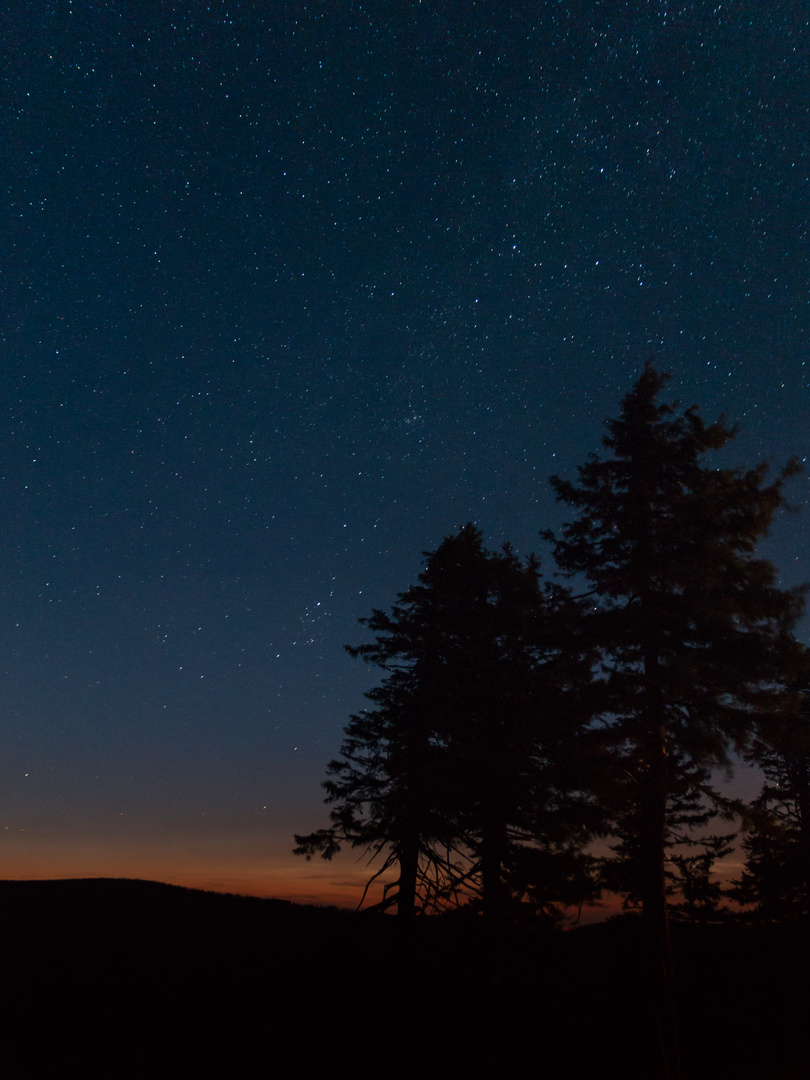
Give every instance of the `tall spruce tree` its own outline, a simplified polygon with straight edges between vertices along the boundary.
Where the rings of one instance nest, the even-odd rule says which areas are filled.
[[[785,683],[798,656],[790,631],[802,606],[799,592],[779,590],[773,565],[754,554],[783,500],[783,482],[796,468],[791,463],[774,482],[766,483],[764,465],[750,470],[711,467],[704,458],[725,445],[736,433],[721,420],[707,426],[694,407],[683,411],[657,400],[668,378],[649,362],[602,440],[607,456],[593,456],[580,468],[578,485],[552,476],[558,499],[579,511],[555,542],[555,558],[563,573],[586,581],[593,597],[588,632],[598,648],[602,715],[614,744],[614,828],[618,836],[622,891],[641,902],[653,970],[662,971],[656,997],[668,1075],[679,1074],[677,1042],[669,1003],[672,973],[667,914],[666,856],[674,799],[710,796],[707,770],[728,761],[729,749],[745,747],[757,716],[784,707]]]
[[[481,533],[468,524],[429,555],[419,583],[400,595],[390,614],[379,610],[361,622],[376,635],[372,642],[348,650],[386,672],[383,683],[368,695],[376,707],[351,720],[340,759],[330,764],[326,801],[333,804],[330,828],[297,839],[299,853],[332,855],[342,842],[386,851],[386,862],[399,865],[398,910],[402,915],[435,902],[453,891],[478,893],[485,913],[496,918],[505,911],[517,880],[524,895],[537,885],[527,871],[528,852],[544,854],[545,885],[532,893],[546,911],[591,885],[581,847],[588,833],[587,813],[580,813],[572,779],[576,728],[584,723],[571,701],[585,660],[560,648],[553,628],[570,615],[570,603],[563,589],[542,590],[536,562],[521,563],[508,548],[496,554],[484,550]],[[548,878],[564,866],[558,889]]]

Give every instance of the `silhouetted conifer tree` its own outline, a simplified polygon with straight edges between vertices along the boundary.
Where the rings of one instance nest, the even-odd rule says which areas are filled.
[[[506,907],[516,888],[551,913],[555,901],[566,901],[579,889],[578,900],[592,887],[580,848],[588,833],[588,816],[573,792],[576,729],[585,723],[571,701],[587,662],[573,650],[561,651],[556,631],[571,614],[571,603],[563,589],[541,589],[537,563],[522,564],[508,548],[497,554],[484,550],[481,533],[469,524],[429,555],[419,583],[400,595],[390,614],[377,610],[362,623],[376,635],[374,641],[348,650],[387,672],[382,685],[368,695],[377,707],[351,719],[340,759],[330,764],[326,801],[333,804],[331,828],[297,839],[299,853],[332,855],[343,842],[387,852],[384,867],[398,862],[400,874],[396,897],[400,913],[412,913],[418,894],[421,906],[436,905],[448,896],[479,891],[484,912],[497,917]],[[530,872],[532,860],[544,870],[545,890]],[[566,865],[555,890],[551,870]]]
[[[455,846],[472,856],[471,879],[479,882],[483,912],[498,919],[514,899],[528,899],[547,914],[555,914],[557,902],[580,901],[593,890],[581,845],[589,832],[591,808],[582,797],[579,750],[586,718],[580,698],[590,665],[570,632],[576,617],[575,606],[563,589],[541,589],[538,565],[532,560],[523,566],[508,547],[498,554],[484,550],[479,531],[468,525],[431,555],[419,585],[407,595],[415,620],[408,624],[421,657],[418,672],[421,693],[435,719],[437,736],[446,751],[447,778],[443,791],[448,813],[454,822]],[[378,618],[372,628],[391,632],[391,625]]]
[[[722,448],[736,433],[722,421],[706,426],[694,407],[682,412],[657,400],[667,378],[649,363],[622,405],[620,417],[607,423],[606,457],[593,456],[579,468],[579,484],[551,478],[559,499],[579,512],[555,543],[555,557],[563,573],[584,578],[593,592],[588,634],[599,649],[603,715],[615,744],[614,827],[618,835],[624,893],[640,900],[655,968],[664,971],[659,1019],[669,1028],[668,987],[671,983],[665,864],[673,795],[709,796],[706,769],[727,762],[728,748],[746,746],[756,715],[782,708],[784,682],[797,658],[790,631],[802,605],[799,594],[776,588],[774,567],[753,555],[781,503],[783,480],[796,469],[792,464],[772,483],[766,485],[764,466],[747,471],[704,465],[706,453]],[[663,1031],[669,1075],[678,1075],[677,1041],[673,1030]]]
[[[439,847],[444,841],[445,827],[437,806],[443,750],[436,741],[407,671],[393,670],[382,684],[365,695],[375,706],[349,718],[340,758],[329,763],[327,770],[330,777],[324,784],[328,803],[332,805],[330,826],[307,836],[296,836],[296,853],[310,857],[317,852],[329,860],[347,843],[368,852],[372,859],[381,856],[381,861],[369,884],[394,866],[400,871],[394,894],[386,887],[382,907],[396,902],[399,915],[407,917],[414,913],[420,879],[423,886],[423,904],[435,901],[445,875],[437,872],[443,861]]]
[[[800,695],[798,708],[762,725],[747,758],[761,768],[765,778],[761,792],[750,807],[750,831],[742,844],[747,859],[744,871],[732,894],[739,902],[755,905],[757,914],[767,920],[783,921],[810,915],[810,690],[805,689]]]

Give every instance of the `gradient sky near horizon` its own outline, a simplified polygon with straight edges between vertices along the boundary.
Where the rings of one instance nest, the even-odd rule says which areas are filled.
[[[18,0],[0,15],[7,60],[2,86],[7,211],[0,264],[3,518],[0,575],[0,877],[134,876],[263,895],[356,902],[366,872],[351,855],[330,864],[293,858],[292,835],[326,823],[320,782],[375,674],[342,650],[365,639],[357,620],[411,585],[427,551],[469,519],[483,529],[488,543],[544,552],[537,533],[562,521],[546,477],[574,475],[650,355],[672,375],[670,396],[741,425],[726,461],[805,459],[810,441],[808,338],[808,16],[795,2],[589,2],[281,0],[277,3]],[[789,585],[810,578],[807,514],[781,517],[764,549]],[[800,509],[809,497],[807,472],[789,490]]]

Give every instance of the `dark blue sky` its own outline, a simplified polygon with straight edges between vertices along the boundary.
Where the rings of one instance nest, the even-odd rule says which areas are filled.
[[[323,824],[320,781],[373,674],[341,649],[364,638],[356,619],[390,603],[418,574],[422,552],[471,519],[490,541],[541,551],[537,532],[562,520],[545,479],[553,472],[571,477],[651,354],[672,376],[670,396],[741,424],[730,458],[745,464],[807,455],[810,432],[808,346],[808,20],[795,3],[435,2],[140,3],[20,0],[0,17],[9,59],[2,86],[8,225],[2,240],[3,539],[0,572],[0,876],[114,872],[288,895],[339,895],[355,864],[315,867],[292,859],[290,834]],[[807,515],[782,519],[766,549],[790,584],[808,578]],[[807,475],[792,483],[793,502],[807,503]]]

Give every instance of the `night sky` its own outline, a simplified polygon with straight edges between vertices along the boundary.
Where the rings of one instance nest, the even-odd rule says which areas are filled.
[[[650,356],[673,375],[668,396],[741,424],[724,464],[805,458],[810,440],[808,341],[808,17],[796,0],[735,3],[289,0],[262,3],[15,0],[0,17],[7,60],[2,95],[6,223],[2,236],[2,563],[0,567],[0,877],[135,876],[232,891],[352,902],[366,873],[351,854],[330,864],[292,857],[292,835],[327,824],[320,782],[376,673],[342,650],[367,639],[357,621],[414,583],[424,552],[471,519],[489,543],[545,554],[538,533],[563,521],[546,477],[574,475]],[[810,578],[807,513],[782,516],[765,548],[788,585]],[[807,473],[789,486],[793,504],[810,502]]]

